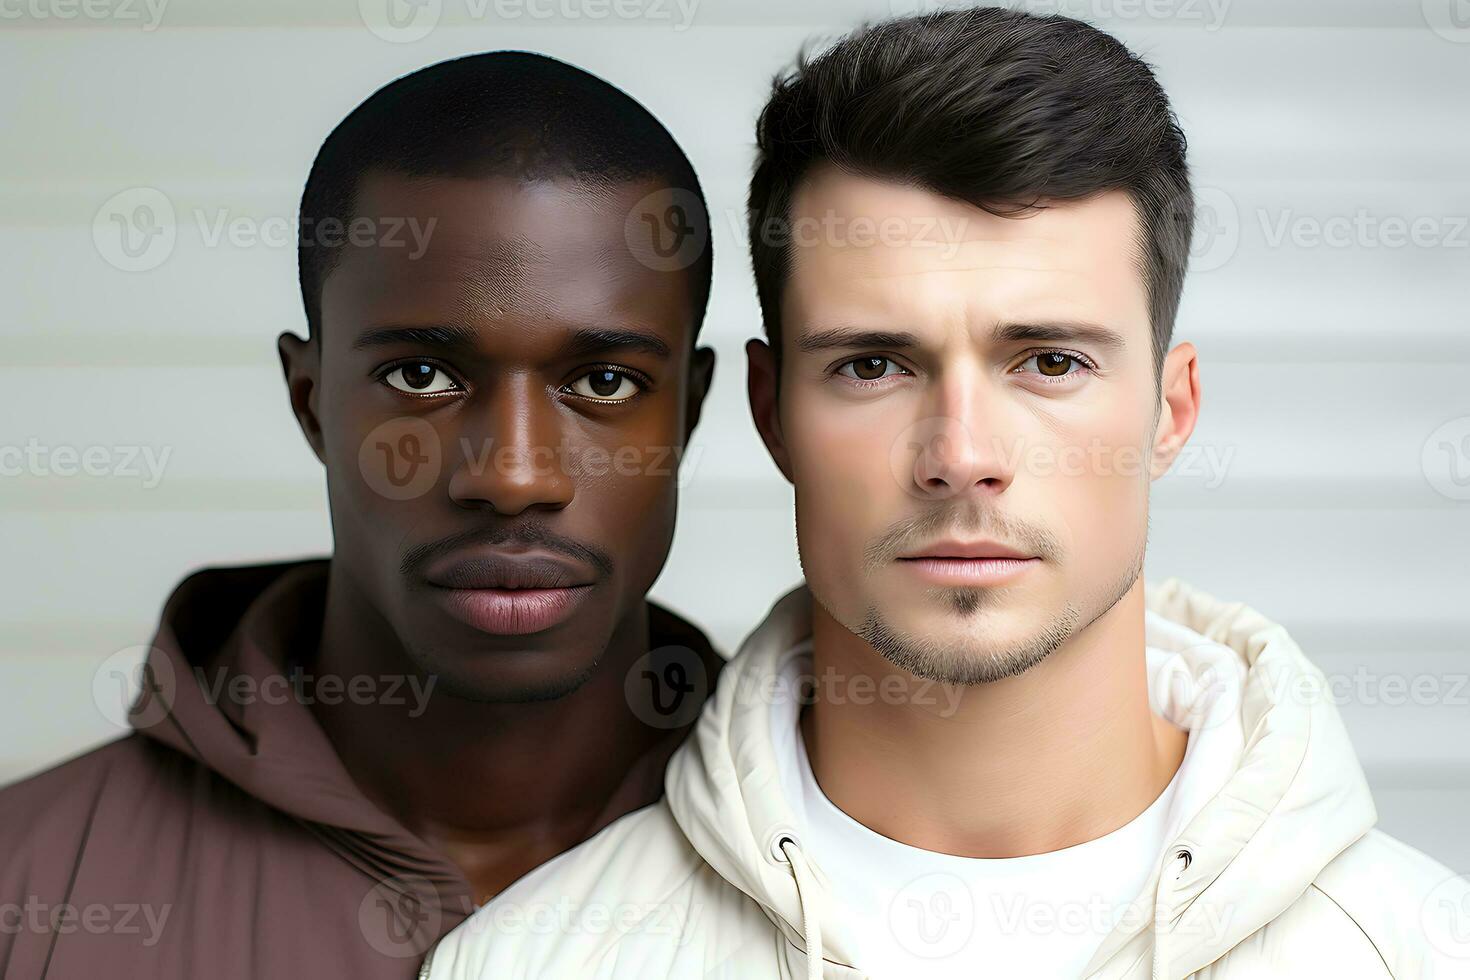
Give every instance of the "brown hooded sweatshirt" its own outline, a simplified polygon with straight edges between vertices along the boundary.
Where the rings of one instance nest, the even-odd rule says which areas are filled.
[[[289,664],[309,663],[320,633],[328,561],[320,560],[204,570],[185,578],[166,603],[144,676],[145,690],[132,711],[133,734],[0,791],[0,979],[25,980],[314,978],[408,980],[415,977],[426,949],[474,910],[470,883],[455,865],[368,800],[356,787],[307,705],[294,697],[221,698],[220,678],[279,692]],[[650,647],[681,646],[708,660],[713,650],[700,630],[650,601]]]

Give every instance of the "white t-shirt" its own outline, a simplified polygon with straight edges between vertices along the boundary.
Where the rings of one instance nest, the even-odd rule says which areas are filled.
[[[802,849],[832,884],[827,902],[848,928],[858,966],[877,980],[1076,978],[1124,913],[1139,914],[1137,903],[1166,845],[1219,789],[1238,764],[1243,738],[1235,709],[1244,668],[1225,650],[1209,685],[1192,685],[1176,654],[1148,648],[1150,687],[1155,709],[1178,725],[1193,721],[1182,765],[1157,799],[1129,823],[1102,837],[1050,853],[998,859],[962,857],[924,850],[877,834],[834,806],[815,781],[797,721],[800,706],[792,701],[772,719],[783,790],[803,828]],[[809,640],[783,665],[790,691],[811,667]],[[1211,641],[1197,637],[1189,653],[1196,659]]]

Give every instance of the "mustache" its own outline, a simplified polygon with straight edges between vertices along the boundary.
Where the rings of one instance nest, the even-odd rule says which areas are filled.
[[[557,533],[540,523],[522,522],[498,527],[468,529],[443,539],[414,546],[406,551],[400,560],[400,573],[409,577],[422,574],[424,568],[439,557],[465,547],[515,545],[534,546],[578,560],[592,566],[604,577],[612,575],[614,567],[612,557],[604,550]]]
[[[871,572],[889,564],[901,554],[926,543],[948,530],[979,533],[1036,555],[1045,560],[1054,560],[1064,552],[1060,542],[1050,531],[1016,521],[983,504],[971,501],[942,502],[893,523],[864,549],[864,568]]]

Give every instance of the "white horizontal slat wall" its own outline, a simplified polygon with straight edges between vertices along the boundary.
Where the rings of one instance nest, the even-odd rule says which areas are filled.
[[[931,0],[640,0],[640,18],[596,17],[597,4],[427,0],[438,24],[418,41],[390,42],[367,28],[380,0],[112,1],[89,6],[34,0],[0,20],[0,446],[129,446],[167,454],[163,477],[0,477],[0,784],[118,733],[92,693],[98,666],[115,652],[147,641],[169,587],[198,565],[322,553],[331,547],[321,477],[287,410],[272,341],[281,328],[303,330],[290,247],[210,241],[217,218],[289,223],[312,154],[338,118],[384,80],[447,56],[494,48],[537,49],[578,63],[628,89],[670,126],[696,162],[715,210],[716,284],[706,331],[721,360],[695,449],[674,552],[654,594],[705,624],[727,650],[800,573],[792,538],[791,499],[747,422],[742,341],[759,328],[739,217],[750,160],[751,122],[772,75],[807,37],[836,34],[865,18],[937,7]],[[1193,442],[1195,472],[1173,474],[1155,486],[1148,576],[1177,576],[1283,621],[1347,694],[1341,707],[1374,786],[1383,826],[1462,871],[1470,869],[1470,689],[1470,503],[1440,490],[1453,463],[1470,473],[1470,459],[1424,452],[1432,433],[1470,412],[1470,32],[1451,19],[1453,0],[1212,0],[1057,0],[1044,6],[1093,18],[1155,63],[1185,126],[1213,237],[1201,241],[1176,334],[1200,348],[1205,410]],[[178,216],[178,238],[166,261],[146,272],[121,272],[93,245],[92,219],[113,195],[142,186],[163,192]],[[1395,245],[1380,222],[1427,220],[1421,242]],[[1340,246],[1312,240],[1314,227],[1361,223]],[[1395,696],[1394,677],[1432,692],[1426,697]]]

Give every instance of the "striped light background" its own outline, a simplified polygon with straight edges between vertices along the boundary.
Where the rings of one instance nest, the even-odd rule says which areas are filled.
[[[304,331],[290,246],[207,241],[216,217],[289,225],[315,148],[344,113],[388,78],[455,54],[505,47],[538,50],[578,63],[631,91],[669,126],[695,160],[715,210],[716,285],[705,333],[721,359],[698,439],[674,552],[654,594],[707,626],[727,651],[798,575],[789,492],[760,447],[745,409],[742,341],[760,329],[739,220],[755,116],[768,80],[806,38],[933,4],[772,0],[628,0],[643,17],[594,19],[596,0],[423,0],[438,22],[419,40],[389,40],[372,31],[387,0],[164,2],[158,22],[142,0],[99,0],[100,18],[62,0],[0,0],[0,446],[143,447],[168,454],[164,477],[0,476],[0,784],[118,734],[93,695],[97,669],[117,652],[148,641],[164,596],[195,567],[326,552],[330,545],[321,473],[290,418],[273,346],[280,329]],[[1205,412],[1193,440],[1200,472],[1172,474],[1155,486],[1148,576],[1174,575],[1282,621],[1329,675],[1380,679],[1341,706],[1380,803],[1383,826],[1463,872],[1470,861],[1470,500],[1470,388],[1470,8],[1463,1],[1314,3],[1309,0],[1080,0],[1050,4],[1109,28],[1157,66],[1189,136],[1196,181],[1209,208],[1176,334],[1200,348]],[[147,272],[116,269],[94,242],[93,222],[115,194],[157,189],[178,214],[177,241],[165,260]],[[1359,222],[1338,245],[1311,241],[1313,223],[1336,227]],[[1396,244],[1382,221],[1420,222],[1419,241]],[[1390,677],[1431,694],[1395,696]]]

